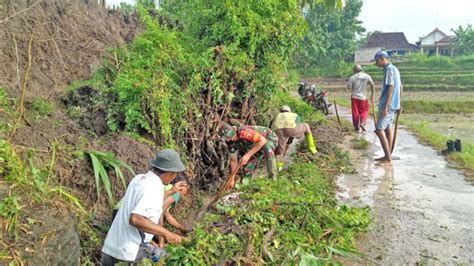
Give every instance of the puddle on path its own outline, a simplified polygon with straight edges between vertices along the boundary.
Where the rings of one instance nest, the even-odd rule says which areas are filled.
[[[465,181],[463,173],[449,167],[445,159],[430,147],[420,144],[413,134],[399,126],[397,141],[394,154],[401,159],[394,161],[392,166],[375,165],[373,159],[383,155],[379,142],[373,131],[373,122],[370,126],[367,133],[360,135],[372,144],[364,154],[353,158],[358,173],[338,177],[337,181],[338,191],[337,196],[342,203],[352,206],[370,206],[373,214],[373,221],[368,232],[360,240],[360,249],[367,254],[371,262],[377,264],[413,264],[418,262],[432,264],[474,264],[474,187]],[[349,109],[341,109],[341,118],[350,119]],[[350,264],[367,264],[367,261],[356,262]]]

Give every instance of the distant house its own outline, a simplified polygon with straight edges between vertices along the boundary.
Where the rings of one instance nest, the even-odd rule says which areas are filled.
[[[370,61],[373,57],[376,52],[382,49],[386,51],[391,55],[396,55],[403,56],[411,52],[419,50],[417,46],[408,42],[403,32],[382,32],[380,33],[374,33],[370,35],[368,41],[363,48],[360,48],[356,50],[354,59],[356,63],[366,63]]]
[[[417,42],[420,48],[422,53],[429,55],[447,55],[452,57],[454,53],[453,37],[446,34],[436,27],[434,30],[425,36],[420,38],[420,42]]]

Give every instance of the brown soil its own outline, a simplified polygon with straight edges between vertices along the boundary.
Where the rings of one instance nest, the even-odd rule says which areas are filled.
[[[52,98],[60,98],[65,87],[72,81],[88,78],[92,72],[99,68],[101,59],[107,47],[119,46],[132,39],[141,28],[135,17],[127,17],[118,12],[107,10],[96,5],[85,4],[78,0],[67,1],[53,0],[32,2],[23,0],[17,1],[8,0],[3,3],[4,8],[0,10],[0,19],[31,6],[30,9],[5,21],[0,29],[1,42],[0,43],[0,59],[2,63],[0,70],[0,82],[15,99],[19,94],[17,75],[17,62],[15,44],[15,38],[18,47],[20,76],[23,77],[23,70],[27,62],[28,40],[33,37],[32,50],[32,66],[28,81],[27,98],[35,97]]]
[[[148,144],[141,143],[130,137],[118,135],[106,135],[105,110],[100,105],[95,106],[86,100],[91,93],[66,97],[65,88],[73,81],[89,78],[100,66],[101,59],[106,55],[106,48],[120,46],[133,39],[143,29],[136,16],[127,16],[117,11],[110,11],[95,4],[86,4],[82,1],[76,0],[65,1],[59,0],[31,1],[23,0],[6,0],[0,2],[0,87],[4,88],[10,97],[18,100],[21,93],[21,84],[24,78],[28,62],[28,42],[32,40],[31,52],[32,56],[31,67],[27,80],[25,104],[27,115],[33,99],[40,98],[51,103],[53,107],[53,112],[44,118],[22,120],[11,142],[19,154],[26,156],[27,151],[35,154],[33,162],[36,167],[50,166],[53,150],[57,151],[54,172],[58,183],[71,189],[88,210],[95,205],[97,210],[94,224],[104,225],[108,214],[104,204],[96,204],[96,195],[90,162],[83,156],[83,151],[94,150],[112,152],[117,158],[130,164],[135,171],[141,172],[146,170],[147,159],[153,157],[153,151]],[[62,203],[32,203],[22,196],[22,218],[19,222],[19,236],[18,247],[10,246],[14,241],[6,236],[0,242],[1,248],[8,246],[7,254],[12,255],[12,250],[16,250],[14,255],[39,265],[46,264],[55,265],[59,264],[70,265],[78,264],[80,252],[74,219],[64,206],[55,206]],[[89,115],[78,121],[67,116],[63,99],[76,101]],[[123,194],[123,189],[111,174],[112,183],[117,183],[115,193],[116,199]],[[2,180],[0,174],[0,184],[6,189],[9,185]],[[0,137],[5,138],[8,132],[2,132]],[[131,174],[126,172],[126,177],[130,180]]]

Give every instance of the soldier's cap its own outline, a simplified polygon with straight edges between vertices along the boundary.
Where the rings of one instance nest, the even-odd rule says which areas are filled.
[[[224,124],[220,127],[219,131],[219,135],[224,136],[229,138],[233,137],[236,133],[236,129],[232,126],[228,124]]]
[[[181,160],[180,155],[175,150],[171,149],[165,149],[158,152],[153,160],[150,162],[152,166],[166,172],[181,172],[185,170],[185,167]]]

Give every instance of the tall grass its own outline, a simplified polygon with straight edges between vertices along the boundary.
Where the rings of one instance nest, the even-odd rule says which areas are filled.
[[[103,184],[109,203],[112,207],[114,204],[114,199],[112,191],[112,188],[108,173],[106,169],[110,168],[114,169],[116,177],[119,178],[124,188],[126,188],[126,182],[121,168],[124,168],[128,170],[134,175],[134,170],[127,164],[115,158],[111,153],[107,152],[91,151],[87,151],[86,153],[91,159],[94,172],[95,182],[96,186],[97,198],[99,199],[101,195],[100,191],[101,183]]]

